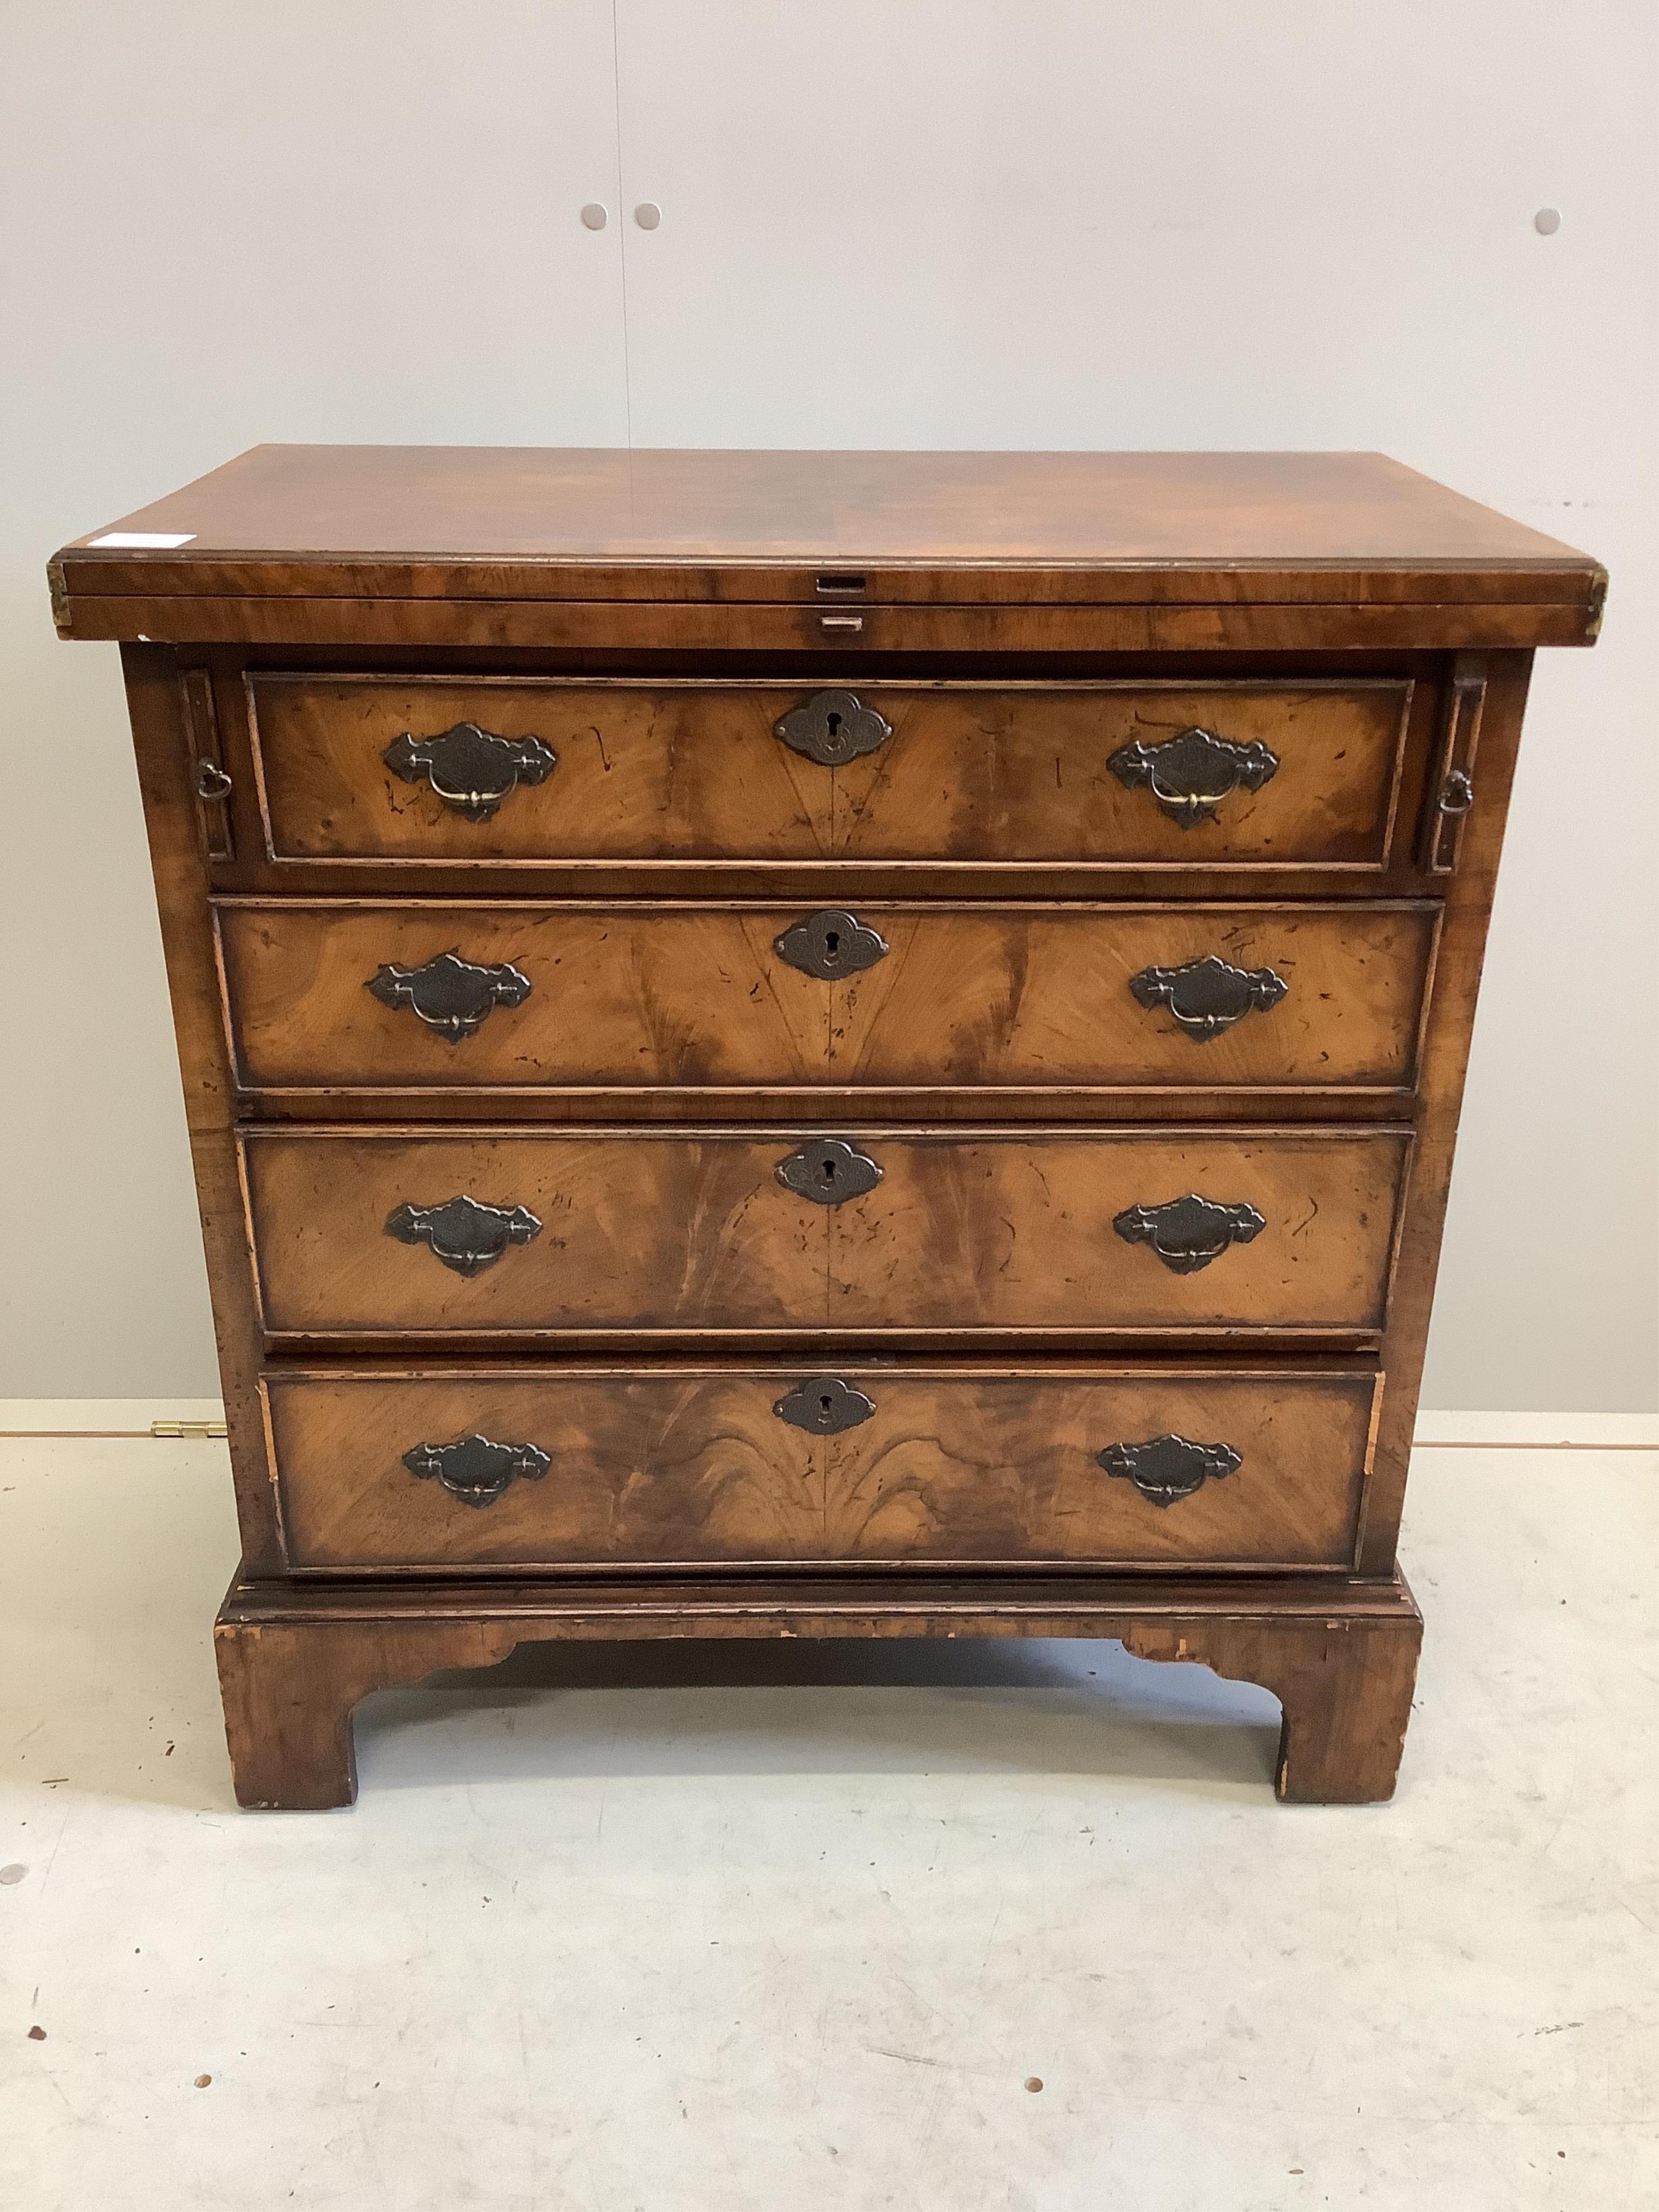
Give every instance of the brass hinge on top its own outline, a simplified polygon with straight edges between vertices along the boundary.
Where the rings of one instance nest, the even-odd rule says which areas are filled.
[[[149,1433],[153,1438],[201,1440],[228,1437],[228,1426],[222,1422],[176,1420],[155,1420],[150,1424]]]
[[[54,558],[48,563],[47,573],[50,602],[55,627],[60,637],[72,635],[72,619],[69,602],[69,595],[61,561]]]
[[[1595,643],[1599,637],[1603,620],[1608,581],[1607,573],[1599,569],[1592,581],[1587,610],[1585,643]]]

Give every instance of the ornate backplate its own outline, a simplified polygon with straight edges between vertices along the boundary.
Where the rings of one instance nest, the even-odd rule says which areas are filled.
[[[793,926],[775,940],[775,950],[793,967],[823,980],[833,980],[866,970],[885,956],[889,949],[886,940],[847,910],[823,910]]]
[[[1116,1443],[1097,1454],[1098,1463],[1109,1476],[1127,1480],[1154,1504],[1166,1508],[1194,1494],[1207,1480],[1219,1480],[1236,1472],[1242,1464],[1242,1455],[1227,1443],[1197,1443],[1170,1433],[1141,1443]]]
[[[774,1405],[775,1414],[784,1422],[811,1433],[832,1435],[860,1425],[870,1419],[876,1409],[872,1400],[834,1375],[822,1375],[807,1378]]]
[[[1241,745],[1194,726],[1159,744],[1133,740],[1111,755],[1106,764],[1127,789],[1147,786],[1164,813],[1186,830],[1215,817],[1218,805],[1237,787],[1257,791],[1278,771],[1279,758],[1260,740]]]
[[[473,722],[463,721],[434,737],[420,739],[405,732],[394,740],[383,755],[386,764],[407,782],[425,780],[447,807],[475,823],[488,819],[520,783],[536,785],[544,781],[557,766],[556,752],[538,738],[508,740],[485,731]]]
[[[1285,997],[1289,985],[1271,969],[1241,969],[1212,955],[1173,968],[1149,967],[1129,979],[1129,988],[1139,1002],[1149,1010],[1165,1004],[1182,1029],[1197,1042],[1209,1042],[1252,1011],[1268,1011]]]
[[[1219,1205],[1194,1193],[1156,1206],[1136,1206],[1125,1209],[1114,1218],[1114,1230],[1126,1243],[1147,1243],[1158,1259],[1177,1274],[1200,1271],[1234,1243],[1250,1243],[1266,1226],[1264,1217],[1249,1204]]]
[[[530,980],[509,963],[484,967],[468,963],[450,951],[416,969],[386,963],[365,986],[383,1003],[392,1007],[408,1004],[420,1020],[453,1044],[475,1032],[496,1005],[517,1006],[531,994]]]
[[[497,1502],[515,1480],[540,1480],[551,1463],[548,1454],[533,1443],[498,1443],[475,1432],[447,1445],[419,1444],[403,1455],[403,1463],[416,1479],[435,1479],[447,1492],[468,1505],[483,1508]]]
[[[786,745],[821,765],[838,766],[878,749],[891,734],[891,726],[877,710],[865,706],[853,692],[839,689],[819,691],[775,724],[775,733]]]
[[[472,1277],[495,1262],[512,1243],[526,1243],[540,1232],[542,1223],[523,1206],[505,1208],[483,1204],[462,1194],[434,1207],[422,1207],[407,1202],[397,1207],[386,1222],[386,1233],[410,1245],[426,1243],[441,1264],[464,1277]]]
[[[882,1170],[876,1162],[839,1139],[817,1138],[778,1163],[775,1171],[777,1181],[789,1190],[825,1206],[835,1206],[869,1192],[882,1180]]]

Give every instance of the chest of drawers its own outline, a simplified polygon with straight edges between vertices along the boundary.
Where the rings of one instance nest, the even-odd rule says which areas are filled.
[[[244,1553],[216,1631],[238,1796],[252,1807],[349,1802],[351,1707],[369,1691],[562,1637],[1083,1635],[1266,1684],[1282,1701],[1281,1796],[1357,1802],[1393,1790],[1421,1630],[1395,1553],[1468,1042],[1532,651],[1594,639],[1606,579],[1594,562],[1374,456],[745,454],[263,447],[56,557],[50,574],[62,634],[120,641],[155,872],[215,1309]]]

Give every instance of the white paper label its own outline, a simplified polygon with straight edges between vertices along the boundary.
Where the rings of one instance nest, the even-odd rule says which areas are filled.
[[[179,533],[125,532],[111,532],[89,541],[91,549],[155,550],[175,550],[193,541],[197,533]]]

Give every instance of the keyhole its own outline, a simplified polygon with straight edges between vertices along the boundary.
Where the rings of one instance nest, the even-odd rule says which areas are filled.
[[[827,1182],[833,1182],[836,1170],[836,1163],[832,1159],[826,1159],[821,1164],[821,1172],[823,1179]]]
[[[826,1416],[830,1414],[832,1406],[832,1400],[827,1394],[820,1397],[820,1407],[823,1413]]]
[[[827,955],[832,958],[838,957],[840,942],[840,935],[837,930],[831,929],[825,933],[825,947]]]
[[[832,741],[837,738],[842,719],[841,713],[837,710],[830,710],[826,716],[826,725],[828,732]]]

